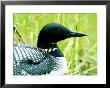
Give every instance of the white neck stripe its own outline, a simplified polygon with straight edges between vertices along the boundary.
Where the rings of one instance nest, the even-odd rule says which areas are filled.
[[[48,51],[49,52],[57,50],[59,48],[52,48],[54,49],[51,48],[49,49],[43,49],[47,52]]]

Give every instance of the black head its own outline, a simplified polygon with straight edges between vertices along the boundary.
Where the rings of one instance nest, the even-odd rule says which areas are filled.
[[[70,31],[69,29],[65,27],[60,24],[55,23],[52,23],[45,25],[41,30],[38,37],[38,41],[37,46],[40,48],[45,48],[43,49],[49,48],[56,45],[56,43],[62,40],[72,37],[79,37],[86,36],[86,35],[82,33],[74,32]]]

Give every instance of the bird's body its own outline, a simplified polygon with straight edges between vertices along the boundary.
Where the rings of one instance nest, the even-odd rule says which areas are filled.
[[[50,54],[48,53],[52,51],[50,51],[48,52],[44,50],[37,47],[31,46],[32,45],[28,45],[22,44],[24,45],[14,45],[14,75],[43,75],[47,74],[52,75],[57,74],[57,75],[65,73],[67,69],[67,65],[65,57],[57,57],[53,56]],[[55,50],[54,48],[53,50]]]
[[[67,38],[74,37],[79,37],[86,36],[85,34],[76,32],[73,32],[69,30],[65,27],[59,24],[55,23],[51,23],[46,25],[45,25],[41,30],[39,34],[38,39],[37,47],[36,47],[29,45],[24,44],[20,45],[14,45],[14,49],[13,62],[13,74],[16,75],[63,75],[67,70],[67,63],[65,58],[63,54],[60,50],[57,45],[57,41],[58,42]]]

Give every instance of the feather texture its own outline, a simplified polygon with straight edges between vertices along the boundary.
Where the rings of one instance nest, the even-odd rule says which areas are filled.
[[[57,71],[57,73],[59,69],[60,71],[63,67],[63,65],[62,60],[61,60],[58,58],[51,55],[45,51],[39,48],[34,47],[29,45],[14,45],[14,57],[13,61],[14,60],[13,62],[14,66],[13,64],[14,68],[13,66],[14,70],[14,75],[41,75],[51,73],[53,71]]]

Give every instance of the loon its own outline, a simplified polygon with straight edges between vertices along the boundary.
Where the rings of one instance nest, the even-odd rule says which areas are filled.
[[[66,59],[61,51],[57,45],[57,41],[58,42],[65,39],[72,37],[81,37],[86,36],[85,34],[77,32],[73,32],[69,30],[69,29],[62,25],[57,23],[48,23],[50,24],[46,24],[41,30],[39,34],[38,39],[37,45],[36,47],[31,45],[26,44],[22,44],[14,45],[13,58],[13,75],[51,75],[49,74],[63,75],[67,70],[67,66]]]

